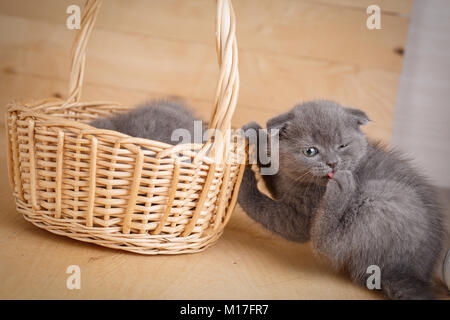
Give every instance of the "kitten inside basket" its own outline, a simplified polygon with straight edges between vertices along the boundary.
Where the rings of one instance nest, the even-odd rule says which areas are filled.
[[[89,123],[92,126],[101,129],[105,129],[117,131],[133,137],[143,138],[163,142],[169,144],[175,145],[179,143],[201,143],[206,140],[202,137],[197,137],[195,130],[195,126],[199,123],[201,130],[201,134],[205,128],[202,121],[196,118],[192,110],[188,108],[185,104],[172,100],[158,100],[148,102],[139,106],[128,112],[119,114],[105,118],[99,118]],[[180,129],[185,130],[192,139],[178,139],[182,136],[174,134]]]

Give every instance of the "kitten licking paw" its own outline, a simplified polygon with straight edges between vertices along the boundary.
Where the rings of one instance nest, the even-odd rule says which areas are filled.
[[[334,175],[334,177],[329,180],[324,196],[323,201],[323,205],[329,210],[339,213],[346,209],[355,191],[356,187],[355,180],[351,171],[347,170],[338,170]]]
[[[433,273],[442,249],[444,233],[443,216],[435,199],[437,194],[425,178],[397,151],[387,150],[379,144],[368,141],[359,127],[370,120],[363,111],[344,107],[330,101],[320,100],[301,104],[267,122],[267,130],[277,129],[279,140],[279,157],[271,159],[277,162],[278,173],[271,175],[261,175],[274,200],[258,191],[253,171],[246,168],[239,194],[238,201],[249,216],[266,228],[292,241],[305,242],[311,240],[315,252],[326,257],[337,268],[347,270],[354,282],[365,285],[370,274],[366,273],[370,266],[377,266],[381,272],[381,289],[390,299],[428,299],[433,297]],[[263,145],[272,146],[267,142],[278,136],[266,133]],[[259,128],[259,124],[251,123],[246,128]],[[269,147],[268,153],[275,154]]]

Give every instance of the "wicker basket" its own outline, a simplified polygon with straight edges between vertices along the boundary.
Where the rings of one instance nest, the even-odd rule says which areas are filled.
[[[161,142],[127,136],[118,132],[93,128],[87,124],[97,117],[106,116],[130,109],[117,103],[103,102],[81,102],[80,97],[84,71],[87,41],[93,27],[100,5],[100,1],[87,0],[83,14],[81,26],[73,45],[69,96],[67,100],[47,100],[25,104],[14,103],[9,105],[7,113],[8,161],[10,183],[15,196],[17,209],[30,222],[53,233],[104,246],[144,254],[176,254],[201,251],[215,242],[220,236],[229,219],[235,205],[245,163],[245,151],[229,132],[231,118],[236,105],[239,83],[234,11],[229,0],[217,0],[217,49],[220,72],[214,108],[208,128],[220,130],[227,138],[220,143],[213,136],[204,144],[185,144],[173,146]]]

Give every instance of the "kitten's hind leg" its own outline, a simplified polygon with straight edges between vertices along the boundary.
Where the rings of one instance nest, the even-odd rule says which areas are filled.
[[[381,284],[381,288],[390,299],[397,300],[430,300],[435,298],[433,292],[433,288],[431,284],[415,277],[402,274],[394,274],[390,275],[386,275],[382,276]]]

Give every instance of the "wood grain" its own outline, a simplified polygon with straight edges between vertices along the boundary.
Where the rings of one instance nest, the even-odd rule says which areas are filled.
[[[403,15],[410,16],[412,9],[412,1],[406,0],[394,0],[396,1],[388,0],[331,0],[309,0],[317,4],[322,4],[326,6],[343,6],[348,8],[352,8],[356,10],[366,10],[367,7],[371,5],[378,5],[383,13],[394,15]]]
[[[373,31],[366,28],[367,15],[365,10],[355,10],[350,6],[325,6],[319,1],[303,1],[241,0],[235,2],[235,9],[237,13],[239,48],[260,50],[345,62],[350,62],[362,66],[383,68],[396,71],[401,69],[402,57],[395,53],[395,49],[402,46],[407,33],[408,19],[402,16],[382,15],[382,29]],[[141,41],[145,41],[146,36],[171,39],[187,42],[195,42],[213,45],[215,40],[210,35],[214,25],[214,2],[207,0],[185,1],[170,0],[162,1],[155,0],[149,1],[136,0],[126,1],[114,0],[103,4],[96,28],[141,35]],[[27,0],[17,0],[13,2],[0,2],[0,13],[22,17],[32,20],[41,20],[55,23],[64,27],[67,16],[64,11],[68,5],[78,2],[69,0],[43,0],[39,6],[30,6]],[[171,13],[163,16],[161,12]]]

